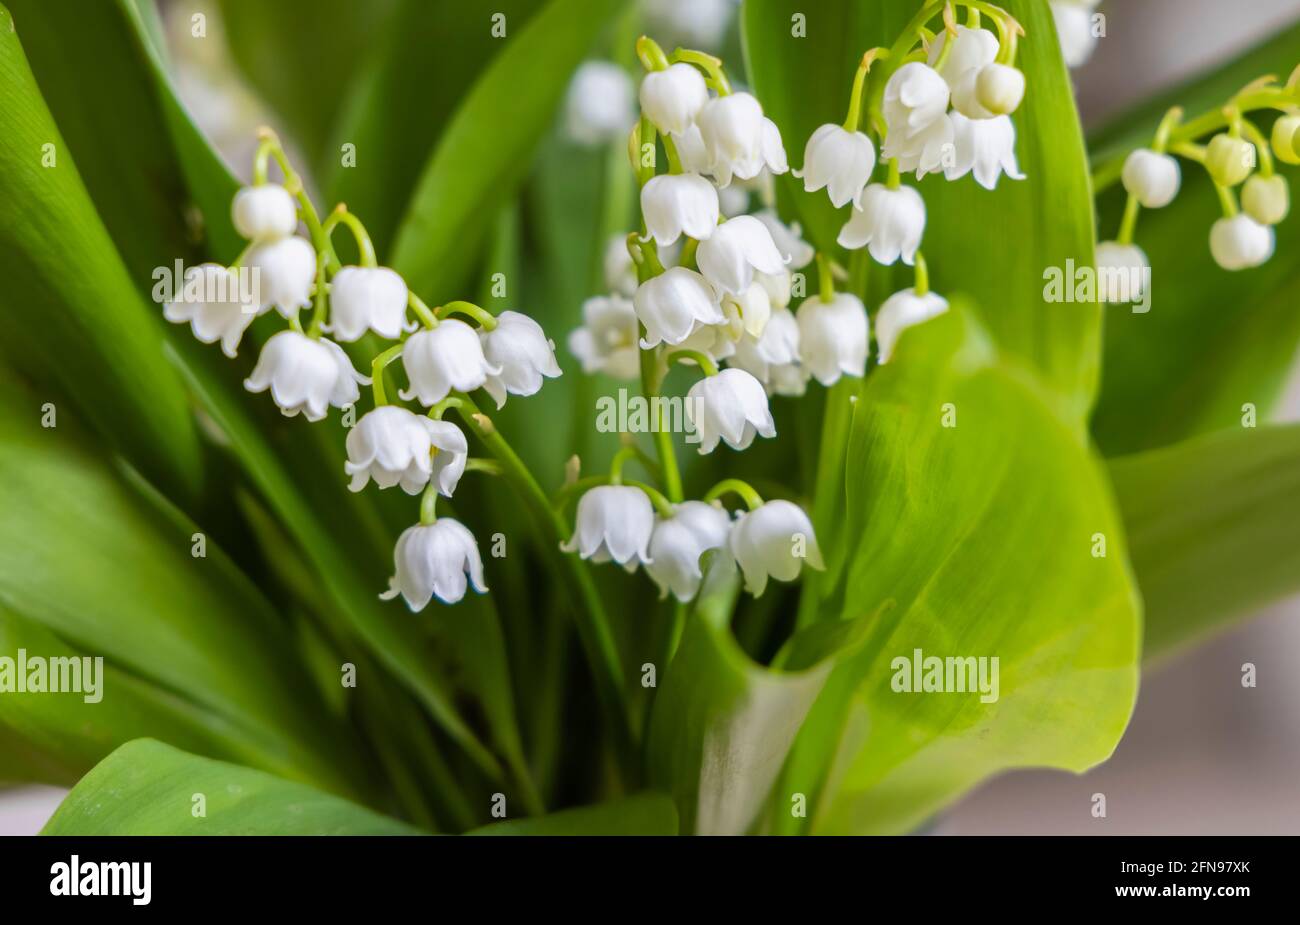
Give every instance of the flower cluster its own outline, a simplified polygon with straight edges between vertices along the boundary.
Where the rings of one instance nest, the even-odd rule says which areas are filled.
[[[561,375],[552,344],[534,319],[513,310],[494,315],[469,302],[452,302],[430,310],[394,269],[380,266],[364,224],[341,204],[321,222],[275,135],[264,130],[255,160],[253,184],[237,192],[231,209],[234,226],[250,243],[231,267],[207,263],[188,272],[183,297],[164,306],[167,320],[190,323],[195,336],[208,344],[218,340],[232,358],[244,332],[256,317],[275,309],[287,324],[267,339],[245,387],[253,393],[268,391],[283,414],[321,421],[329,408],[352,409],[360,398],[360,384],[372,387],[374,407],[355,421],[346,438],[345,473],[354,492],[373,481],[381,490],[397,486],[410,495],[422,495],[419,523],[402,532],[395,549],[395,573],[383,598],[402,596],[413,611],[423,609],[434,596],[449,604],[461,600],[469,584],[485,592],[481,557],[473,534],[456,520],[434,514],[437,497],[452,497],[470,461],[467,435],[443,415],[454,408],[465,420],[484,419],[466,393],[482,388],[501,408],[509,395],[526,396],[539,392],[545,378]],[[340,343],[356,343],[366,336],[397,342],[373,358],[370,377],[358,372]],[[399,399],[418,403],[427,414],[389,401],[384,383],[385,367],[400,359],[409,385]],[[342,266],[330,237],[339,224],[346,225],[356,240],[360,264]],[[251,271],[254,294],[250,296],[232,281],[242,271]],[[273,157],[284,172],[284,185],[268,181],[268,161]],[[310,239],[297,235],[300,219],[310,232]],[[305,327],[299,313],[309,307],[313,312]]]

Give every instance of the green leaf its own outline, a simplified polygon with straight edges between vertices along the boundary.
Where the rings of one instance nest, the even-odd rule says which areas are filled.
[[[510,836],[608,836],[627,835],[670,836],[678,834],[677,814],[672,800],[660,793],[643,793],[618,801],[556,812],[542,817],[504,821],[469,831],[467,835]]]
[[[245,767],[195,756],[150,739],[140,739],[118,748],[72,789],[41,832],[47,835],[418,835],[420,831],[318,790]],[[195,795],[204,797],[204,815],[196,814]]]
[[[390,262],[418,292],[435,301],[453,298],[472,270],[471,260],[483,243],[500,207],[527,176],[532,152],[550,125],[572,72],[618,6],[611,0],[552,0],[520,29],[482,74],[460,106],[424,170],[398,232]]]
[[[933,174],[917,185],[926,202],[929,220],[922,246],[936,291],[949,295],[959,290],[987,309],[985,321],[1001,349],[1034,367],[1059,400],[1068,418],[1081,422],[1091,405],[1098,375],[1100,312],[1095,304],[1044,304],[1044,269],[1093,263],[1094,236],[1087,161],[1069,79],[1059,52],[1053,18],[1046,0],[1008,0],[1002,5],[1018,18],[1028,34],[1020,41],[1018,64],[1025,73],[1029,92],[1015,116],[1018,163],[1027,180],[1001,179],[995,191],[986,191],[969,176],[953,183]],[[802,166],[804,145],[819,124],[843,122],[855,69],[869,47],[892,44],[919,7],[917,0],[882,0],[869,4],[846,0],[809,5],[795,0],[748,0],[741,15],[750,80],[765,109],[780,129],[792,166]],[[805,194],[800,181],[788,173],[781,178],[782,200],[816,245],[829,251],[850,210],[833,210],[825,193]],[[912,284],[908,268],[872,266],[871,312],[888,293]],[[807,37],[791,36],[793,14],[807,15]]]
[[[808,832],[906,832],[989,775],[1008,768],[1041,765],[1081,771],[1109,757],[1127,723],[1136,693],[1140,629],[1139,604],[1126,562],[1124,537],[1107,485],[1089,449],[1030,372],[997,352],[960,302],[949,314],[905,333],[893,360],[871,374],[856,404],[848,449],[846,536],[856,538],[820,619],[850,622],[877,610],[862,646],[839,661],[804,726],[775,799],[778,831],[800,828],[788,809],[792,793],[809,796]],[[895,659],[910,660],[917,649],[927,657],[998,658],[998,699],[985,704],[980,693],[895,692]]]
[[[1112,460],[1109,466],[1129,539],[1131,559],[1144,597],[1146,610],[1145,657],[1157,656],[1257,611],[1262,607],[1300,589],[1300,426],[1245,429],[1200,437],[1175,446]]]
[[[1277,255],[1261,268],[1236,272],[1223,271],[1212,259],[1208,243],[1211,224],[1222,215],[1220,202],[1203,168],[1182,159],[1183,184],[1176,200],[1164,209],[1142,211],[1135,239],[1152,264],[1150,312],[1134,313],[1126,307],[1109,307],[1106,320],[1105,375],[1093,425],[1095,437],[1107,455],[1127,454],[1170,444],[1200,434],[1237,427],[1246,402],[1254,405],[1263,420],[1277,408],[1300,340],[1300,313],[1294,309],[1300,288],[1300,272],[1288,257],[1300,247],[1300,223],[1294,214],[1276,227]],[[1115,121],[1093,136],[1096,165],[1118,165],[1128,148],[1149,144],[1165,111],[1177,102],[1191,117],[1224,104],[1240,87],[1265,74],[1287,75],[1300,61],[1300,25],[1295,25],[1203,77],[1176,88]],[[1099,197],[1099,236],[1104,239],[1116,236],[1125,197],[1118,183]],[[1279,164],[1294,190],[1300,171]],[[1265,115],[1258,125],[1268,134],[1272,116]]]

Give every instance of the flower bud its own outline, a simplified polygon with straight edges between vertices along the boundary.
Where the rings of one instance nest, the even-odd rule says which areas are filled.
[[[1263,264],[1272,256],[1275,246],[1275,234],[1271,226],[1261,224],[1249,215],[1239,214],[1229,218],[1222,218],[1214,223],[1210,236],[1211,252],[1216,262],[1224,269],[1232,271],[1256,267]]]
[[[1026,83],[1024,74],[1017,68],[995,62],[986,66],[979,71],[976,83],[976,95],[978,103],[994,115],[1006,115],[1015,111],[1023,99]]]
[[[1241,200],[1243,209],[1247,214],[1263,225],[1275,225],[1281,222],[1289,212],[1289,188],[1286,180],[1282,175],[1264,176],[1257,174],[1249,179],[1243,187]]]
[[[1300,151],[1296,149],[1297,134],[1300,130],[1300,115],[1286,115],[1278,118],[1274,123],[1271,142],[1273,150],[1277,158],[1285,163],[1293,165],[1300,164]]]
[[[1123,244],[1113,241],[1097,243],[1095,254],[1097,275],[1098,300],[1104,303],[1128,303],[1141,301],[1149,278],[1149,261],[1142,249],[1133,244]]]
[[[1235,186],[1247,178],[1255,168],[1256,156],[1254,145],[1244,139],[1221,133],[1212,139],[1207,149],[1205,166],[1216,183],[1222,186],[1229,187]]]
[[[1123,166],[1122,179],[1126,191],[1137,198],[1138,202],[1145,208],[1162,208],[1171,202],[1180,188],[1181,176],[1180,168],[1174,157],[1148,149],[1137,149],[1130,153]]]
[[[260,242],[275,240],[293,234],[298,224],[297,208],[292,197],[282,185],[271,183],[241,188],[235,196],[232,205],[232,221],[239,234],[247,239]]]
[[[709,98],[705,80],[696,68],[687,63],[674,63],[664,70],[647,73],[642,80],[639,91],[639,101],[646,116],[661,132],[677,135],[684,133],[692,124]]]

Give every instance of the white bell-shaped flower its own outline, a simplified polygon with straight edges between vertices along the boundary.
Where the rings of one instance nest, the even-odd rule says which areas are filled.
[[[752,511],[741,513],[734,522],[729,537],[729,548],[743,575],[746,590],[756,597],[764,593],[769,577],[782,581],[791,581],[797,578],[805,562],[813,569],[822,570],[824,565],[811,522],[803,510],[791,502],[783,500],[769,501]]]
[[[329,406],[341,408],[354,403],[359,397],[358,383],[369,384],[370,379],[356,372],[347,356],[337,344],[325,339],[314,340],[306,335],[292,330],[283,330],[272,336],[263,347],[252,374],[245,381],[245,387],[254,394],[270,389],[273,399],[285,416],[292,417],[301,412],[310,422],[324,419]]]
[[[957,34],[951,49],[937,70],[949,86],[953,109],[971,119],[988,119],[994,114],[979,102],[977,88],[979,75],[985,67],[992,64],[997,55],[999,44],[995,34],[985,29],[957,25]],[[949,38],[946,30],[938,33],[930,47],[928,62],[931,68],[936,66]]]
[[[1093,26],[1093,11],[1100,0],[1050,0],[1049,5],[1053,14],[1061,50],[1067,67],[1074,68],[1082,66],[1093,53],[1099,37]]]
[[[887,126],[887,149],[891,139],[905,148],[911,147],[907,143],[940,120],[947,111],[950,98],[950,88],[940,73],[925,63],[916,61],[903,64],[889,79],[884,89],[883,110]],[[886,157],[898,156],[886,153]]]
[[[601,372],[614,378],[625,380],[635,379],[640,375],[637,316],[632,301],[619,295],[590,297],[582,305],[584,324],[570,333],[568,340],[569,350],[580,362],[585,373],[590,374]]]
[[[383,404],[366,413],[349,432],[346,440],[347,458],[344,471],[351,477],[350,491],[361,491],[372,478],[382,490],[398,485],[409,495],[419,494],[432,479],[442,496],[451,497],[465,468],[469,446],[463,433],[455,424],[415,414],[400,406]]]
[[[709,100],[701,110],[696,120],[708,160],[708,170],[722,187],[729,185],[733,176],[742,179],[753,179],[765,167],[775,174],[785,173],[789,167],[777,125],[764,116],[758,100],[749,93],[739,92]]]
[[[737,340],[746,334],[752,337],[761,336],[772,314],[772,303],[767,291],[763,284],[756,278],[745,291],[738,296],[726,295],[722,302],[722,312],[725,318],[726,330],[731,340]]]
[[[598,563],[613,561],[631,572],[640,564],[647,564],[651,561],[648,549],[654,527],[655,516],[651,501],[640,488],[621,485],[603,485],[588,490],[578,501],[574,535],[561,548],[567,552],[577,551],[582,558]]]
[[[1126,245],[1111,241],[1098,243],[1095,253],[1095,260],[1097,271],[1097,293],[1099,301],[1107,303],[1125,303],[1141,301],[1150,272],[1149,262],[1144,252],[1138,246],[1131,244]]]
[[[678,345],[691,334],[698,322],[707,325],[721,324],[725,320],[720,307],[717,293],[701,274],[683,267],[674,267],[648,280],[639,287],[633,300],[636,316],[646,328],[646,335],[640,345],[648,350],[662,343]]]
[[[1024,97],[1026,82],[1023,72],[1014,67],[996,62],[987,65],[979,71],[976,86],[976,98],[978,105],[993,115],[1008,115],[1018,108]]]
[[[701,241],[710,237],[718,223],[720,212],[718,192],[711,182],[696,174],[664,174],[653,177],[641,189],[640,198],[642,210],[649,236],[663,247],[676,242],[682,234]]]
[[[389,579],[389,590],[379,596],[386,601],[401,595],[412,611],[421,611],[435,595],[446,604],[455,604],[463,598],[469,582],[480,595],[487,591],[484,581],[482,561],[474,535],[461,522],[443,516],[431,524],[410,526],[400,535],[395,548],[395,575]]]
[[[1015,128],[1009,116],[1001,116],[985,119],[970,119],[958,113],[953,113],[950,118],[953,128],[954,155],[945,170],[946,179],[955,180],[973,171],[976,181],[986,189],[994,190],[1002,173],[1015,180],[1025,179],[1018,169],[1015,153]]]
[[[698,125],[692,124],[683,132],[671,136],[677,151],[678,157],[684,172],[702,175],[712,175],[709,154],[705,146],[703,136]]]
[[[867,246],[874,260],[884,265],[891,265],[901,257],[905,264],[912,265],[926,225],[926,209],[922,197],[914,188],[903,186],[892,190],[882,184],[872,184],[864,191],[861,209],[855,208],[837,238],[838,244],[850,250]]]
[[[414,330],[414,325],[407,326],[405,315],[408,297],[408,287],[400,275],[390,268],[376,267],[344,266],[332,279],[330,289],[330,325],[325,329],[342,342],[355,342],[368,331],[373,331],[386,339],[395,340],[400,338],[404,330]]]
[[[798,367],[800,362],[800,336],[797,320],[788,308],[778,308],[772,314],[760,336],[745,335],[736,342],[734,354],[728,361],[728,365],[745,370],[775,394],[791,394],[780,389],[777,385],[789,386],[797,382],[797,394],[803,394],[806,377],[801,375],[796,379],[779,372],[787,367]]]
[[[679,350],[693,350],[707,355],[716,363],[731,357],[735,349],[735,343],[730,336],[726,325],[712,325],[698,324],[687,338],[675,347]],[[687,357],[682,357],[677,362],[692,366],[699,365]]]
[[[897,159],[901,173],[914,173],[918,180],[928,174],[943,171],[949,165],[954,147],[955,131],[953,117],[960,115],[955,112],[942,114],[934,121],[911,136],[887,136],[882,149],[882,156],[886,159]]]
[[[296,235],[256,245],[246,256],[244,263],[254,274],[254,280],[260,297],[259,308],[275,307],[287,319],[294,311],[311,305],[317,267],[315,250],[307,240]]]
[[[801,269],[813,260],[816,252],[814,247],[803,240],[800,226],[797,222],[787,225],[783,223],[773,209],[763,209],[754,216],[768,228],[779,253],[788,264],[788,270]]]
[[[793,171],[793,176],[804,179],[804,190],[812,193],[825,187],[833,205],[838,209],[852,201],[856,206],[876,164],[875,148],[868,136],[860,131],[848,131],[842,125],[827,123],[816,129],[806,145],[803,171]]]
[[[785,263],[766,225],[753,216],[742,215],[727,220],[717,227],[713,234],[699,245],[696,258],[701,273],[720,292],[740,296],[754,280],[754,271],[775,274],[785,269]]]
[[[478,333],[487,362],[500,368],[500,373],[488,375],[483,387],[495,401],[497,408],[504,407],[507,394],[529,396],[538,392],[543,384],[543,378],[558,378],[562,372],[555,358],[554,345],[537,322],[528,315],[512,311],[503,311],[496,318],[497,324],[493,330],[480,329]]]
[[[803,367],[824,386],[831,386],[844,375],[859,377],[864,376],[869,340],[869,319],[864,305],[855,295],[839,292],[826,302],[818,295],[810,297],[801,304],[796,315],[800,338],[800,353]]]
[[[243,333],[257,316],[259,307],[247,299],[240,289],[240,279],[238,273],[219,264],[208,263],[186,269],[183,285],[175,300],[164,305],[163,312],[165,319],[174,323],[189,323],[193,334],[199,341],[208,344],[220,341],[223,353],[232,359],[237,353],[237,348]]]
[[[1161,208],[1172,202],[1179,190],[1181,179],[1181,171],[1176,158],[1149,149],[1141,148],[1131,152],[1125,160],[1122,171],[1122,180],[1125,190],[1136,198],[1143,208]]]
[[[1211,227],[1210,246],[1214,260],[1224,269],[1232,271],[1257,267],[1266,262],[1273,254],[1275,247],[1275,232],[1271,226],[1260,223],[1249,215],[1242,213],[1229,218],[1221,218]]]
[[[232,221],[237,232],[246,239],[259,242],[276,240],[293,234],[298,226],[297,207],[293,198],[282,185],[271,183],[265,183],[260,185],[244,187],[237,192],[232,203]]]
[[[889,361],[899,337],[903,331],[945,313],[949,304],[943,297],[931,291],[922,295],[910,288],[895,293],[886,300],[877,312],[875,329],[879,353],[879,362],[883,364]]]
[[[763,385],[753,376],[741,369],[729,367],[712,376],[707,376],[698,381],[689,389],[685,406],[687,417],[700,437],[699,452],[703,455],[713,451],[721,440],[736,450],[746,450],[756,436],[775,437],[775,425]]]
[[[445,319],[434,328],[417,332],[407,339],[402,354],[402,361],[411,387],[399,393],[404,400],[416,399],[425,406],[431,406],[443,400],[452,390],[468,392],[484,386],[489,376],[500,375],[503,368],[486,360],[477,332],[469,325],[456,319]]]
[[[623,136],[636,120],[632,82],[626,70],[608,61],[589,61],[582,64],[574,74],[569,87],[566,100],[566,124],[569,136],[582,145],[594,146]]]
[[[1279,174],[1268,176],[1257,174],[1247,180],[1242,189],[1241,200],[1243,211],[1263,225],[1275,225],[1281,222],[1289,212],[1289,188],[1285,177]]]
[[[725,548],[731,524],[729,516],[720,506],[699,501],[686,501],[675,506],[672,516],[658,518],[649,545],[650,562],[646,567],[646,571],[659,588],[662,599],[671,592],[677,600],[684,603],[693,599],[698,593],[703,577],[699,559],[707,550]]]
[[[643,112],[660,132],[676,135],[684,133],[692,125],[709,98],[706,83],[700,72],[692,65],[680,62],[669,65],[665,70],[650,72],[643,77],[639,91],[639,100]]]
[[[788,306],[792,293],[792,275],[787,269],[782,272],[771,274],[755,272],[755,282],[762,286],[768,297],[772,309]]]

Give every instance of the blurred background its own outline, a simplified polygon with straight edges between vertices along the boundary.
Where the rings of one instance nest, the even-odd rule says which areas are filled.
[[[1300,645],[1299,599],[1275,606],[1241,628],[1145,669],[1135,716],[1113,759],[1083,777],[1055,771],[1016,771],[992,780],[942,816],[934,830],[942,834],[1243,834],[1300,833],[1300,678],[1289,668]],[[1219,0],[1105,0],[1106,33],[1074,76],[1084,124],[1094,126],[1157,91],[1175,84],[1267,37],[1278,27],[1300,19],[1300,0],[1258,0],[1228,5]],[[291,141],[293,127],[279,124],[240,75],[223,32],[218,3],[203,0],[163,0],[161,7],[174,79],[193,116],[241,178],[247,178],[257,126],[270,123]],[[734,0],[641,0],[657,23],[656,37],[734,51]],[[64,794],[59,788],[29,787],[0,793],[0,835],[38,832]],[[1289,387],[1284,417],[1300,421],[1300,370],[1298,366]],[[188,42],[195,14],[203,14],[208,41]],[[1241,687],[1243,664],[1256,666],[1257,688]],[[1107,817],[1093,818],[1093,794],[1105,794]],[[239,54],[258,54],[259,49],[240,47]]]

